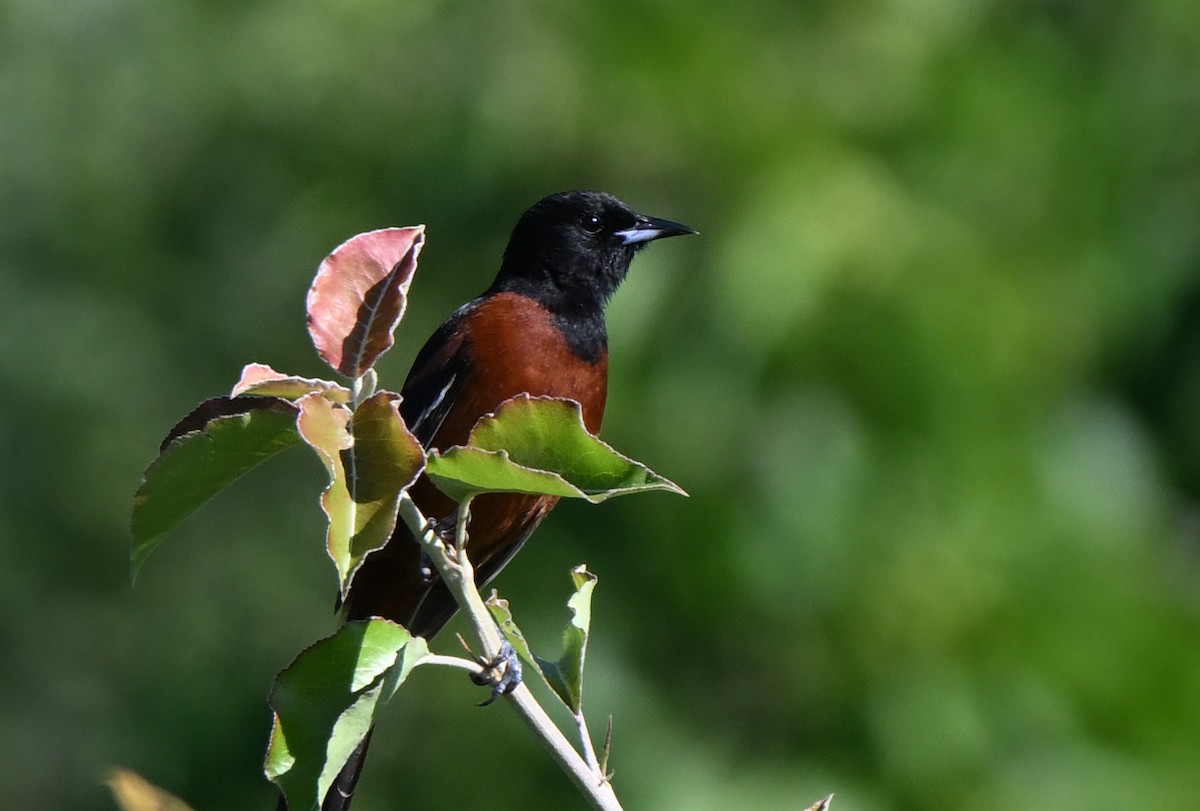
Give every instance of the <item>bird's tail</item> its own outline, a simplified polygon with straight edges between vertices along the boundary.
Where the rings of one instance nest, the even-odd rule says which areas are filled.
[[[373,732],[373,726],[351,755],[331,786],[321,806],[321,811],[349,811],[354,789],[359,779]],[[289,811],[286,801],[281,793],[277,806],[276,811]]]
[[[322,805],[322,811],[348,811],[355,786],[359,779],[373,731],[373,726],[355,749],[330,788]]]

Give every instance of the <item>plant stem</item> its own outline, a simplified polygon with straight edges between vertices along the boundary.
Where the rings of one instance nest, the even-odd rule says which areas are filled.
[[[486,662],[495,659],[502,649],[502,637],[475,584],[473,568],[466,553],[469,499],[460,505],[455,536],[455,547],[449,548],[433,529],[406,491],[401,496],[399,513],[438,570],[460,608],[468,616],[481,647],[481,656]],[[524,684],[520,683],[506,698],[592,805],[598,811],[623,811],[612,787],[599,771],[586,728],[581,726],[581,738],[585,752],[590,753],[587,762],[574,748]]]
[[[476,662],[460,657],[434,654],[430,653],[421,658],[419,664],[424,665],[430,665],[450,667],[464,670],[473,674],[483,674],[484,668]]]
[[[352,408],[356,408],[364,401],[372,396],[375,392],[377,385],[377,375],[374,369],[370,368],[365,371],[363,375],[353,380],[351,385],[352,399],[351,404]]]
[[[574,716],[579,737],[583,758],[593,772],[602,776],[601,768],[594,749],[582,710],[579,710]]]

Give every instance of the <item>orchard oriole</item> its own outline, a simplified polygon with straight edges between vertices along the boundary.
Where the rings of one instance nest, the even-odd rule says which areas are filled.
[[[506,400],[522,393],[572,399],[581,403],[584,424],[592,434],[600,430],[607,390],[607,337],[604,314],[606,304],[626,276],[635,253],[654,239],[697,233],[679,223],[638,214],[610,195],[593,191],[568,191],[544,197],[521,216],[511,235],[497,277],[483,294],[459,308],[436,330],[418,354],[403,386],[400,410],[405,422],[425,447],[442,449],[465,443],[474,424]],[[345,611],[349,620],[380,616],[399,622],[415,635],[431,639],[457,610],[445,585],[430,572],[413,537],[401,521],[386,547],[368,556],[353,580]],[[554,497],[490,493],[476,498],[471,505],[470,548],[479,583],[491,580],[514,555],[558,500]],[[323,802],[322,811],[347,811],[370,738],[369,734],[347,763]],[[412,488],[411,494],[424,515],[434,520],[449,517],[457,506],[423,477]]]

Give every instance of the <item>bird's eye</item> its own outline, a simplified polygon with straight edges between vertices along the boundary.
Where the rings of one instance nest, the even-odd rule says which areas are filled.
[[[602,223],[601,218],[595,215],[584,215],[581,222],[582,227],[588,234],[598,234],[602,229]]]

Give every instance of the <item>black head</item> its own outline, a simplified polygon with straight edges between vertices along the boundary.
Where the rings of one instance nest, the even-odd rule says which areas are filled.
[[[545,197],[525,212],[515,227],[506,250],[500,272],[493,284],[493,290],[512,290],[533,296],[559,312],[600,310],[625,278],[634,254],[651,241],[665,237],[696,233],[693,229],[675,222],[637,214],[611,195],[594,191],[567,191]]]

